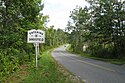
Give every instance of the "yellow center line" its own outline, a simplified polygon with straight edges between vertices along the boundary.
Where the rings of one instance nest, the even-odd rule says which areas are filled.
[[[81,60],[75,59],[77,58],[69,57],[70,58],[71,58],[80,62],[93,66],[101,69],[110,71],[115,72],[117,72],[115,70],[108,68],[98,65],[91,63]],[[67,55],[66,57],[68,57]],[[62,52],[62,54],[63,54],[63,53]]]
[[[115,70],[113,70],[109,68],[108,68],[98,65],[84,61],[76,59],[76,60],[84,63],[90,65],[100,68],[106,70],[110,71],[115,72]]]

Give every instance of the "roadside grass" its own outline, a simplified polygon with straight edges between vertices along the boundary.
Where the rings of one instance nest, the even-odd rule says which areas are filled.
[[[76,54],[80,56],[93,59],[107,62],[118,65],[122,65],[125,64],[125,59],[124,58],[122,59],[107,59],[103,58],[95,57],[89,54],[84,52],[82,53],[74,53],[71,48],[71,47],[70,43],[67,47],[67,49],[66,49],[68,52]]]
[[[89,54],[85,53],[80,53],[79,55],[83,57],[89,58],[102,61],[107,62],[118,65],[122,65],[125,64],[125,59],[109,59],[103,58],[95,57]]]
[[[7,83],[83,83],[80,79],[69,72],[55,61],[51,56],[50,53],[52,51],[48,50],[50,51],[41,52],[39,57],[38,64],[38,68],[35,68],[35,61],[32,61],[34,62],[27,64],[29,65],[23,66],[23,68],[18,73],[11,76],[4,82]]]
[[[66,49],[67,51],[72,53],[73,51],[72,47],[71,49],[71,44],[68,44],[67,48]]]

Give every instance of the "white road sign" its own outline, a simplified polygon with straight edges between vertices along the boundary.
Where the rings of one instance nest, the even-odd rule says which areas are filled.
[[[45,31],[32,29],[33,30],[29,30],[28,33],[27,42],[30,43],[45,43]]]
[[[36,55],[36,67],[37,69],[37,65],[38,61],[37,61],[39,50],[39,43],[45,43],[45,31],[32,29],[33,30],[29,30],[28,33],[27,42],[30,43],[34,43],[35,47]]]

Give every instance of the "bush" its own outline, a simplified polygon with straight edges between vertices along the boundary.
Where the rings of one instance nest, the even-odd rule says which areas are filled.
[[[0,78],[1,80],[0,81],[3,81],[6,77],[7,76],[12,73],[18,70],[19,65],[18,64],[18,59],[16,57],[9,55],[4,55],[0,53]]]
[[[105,58],[115,58],[115,55],[113,55],[113,47],[109,45],[108,45],[105,47],[104,47],[101,45],[93,45],[89,46],[87,51],[89,51],[87,52],[96,57]]]
[[[27,54],[25,50],[21,49],[23,50],[19,50],[14,48],[9,48],[4,50],[2,49],[0,49],[0,82],[4,81],[6,78],[6,77],[15,72],[19,69],[19,66],[29,61],[30,58],[30,60],[34,58],[29,57],[31,58],[28,57],[31,56]]]

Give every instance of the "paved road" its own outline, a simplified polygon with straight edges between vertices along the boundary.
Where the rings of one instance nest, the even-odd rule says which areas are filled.
[[[52,56],[61,64],[67,69],[74,74],[78,76],[83,80],[86,82],[84,83],[125,83],[125,68],[120,66],[111,64],[106,62],[99,61],[86,58],[82,58],[84,57],[77,56],[74,54],[69,53],[65,51],[65,48],[67,47],[62,46],[56,49],[52,52]]]

